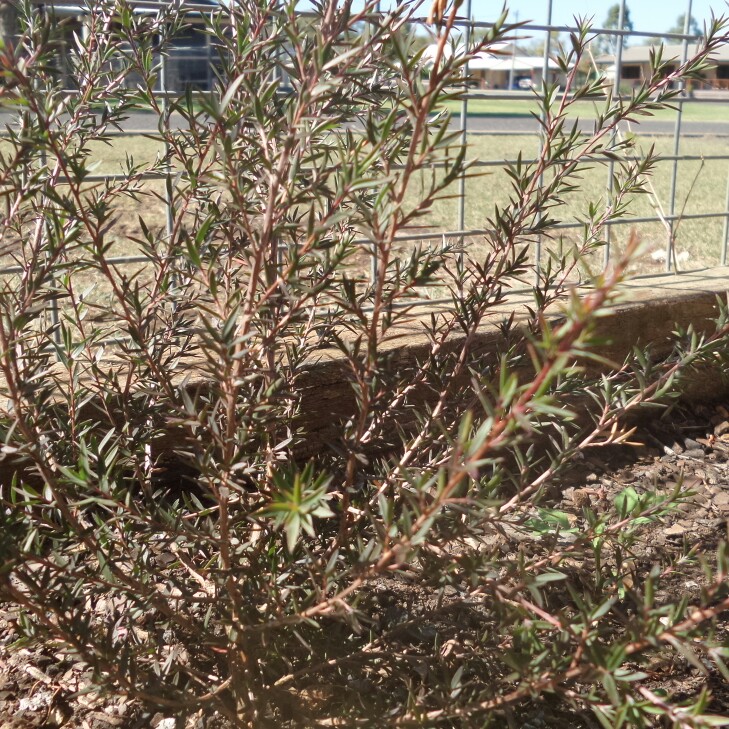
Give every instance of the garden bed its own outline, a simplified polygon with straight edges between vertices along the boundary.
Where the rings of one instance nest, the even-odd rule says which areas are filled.
[[[670,415],[646,425],[633,435],[630,444],[589,450],[553,488],[554,496],[546,504],[566,514],[570,527],[559,539],[570,540],[584,523],[583,508],[606,510],[626,488],[669,493],[677,485],[691,494],[677,510],[646,526],[629,555],[634,583],[644,581],[651,569],[683,554],[687,555],[668,576],[657,596],[657,604],[687,600],[689,605],[698,603],[704,578],[699,556],[710,558],[720,539],[726,537],[729,514],[729,410],[722,405],[701,405],[676,410]],[[372,726],[388,725],[379,712],[385,697],[402,690],[402,675],[395,678],[386,670],[388,653],[405,657],[415,683],[457,663],[476,660],[486,650],[482,635],[489,630],[488,618],[481,608],[489,597],[463,584],[440,585],[435,578],[404,571],[372,582],[366,589],[358,618],[369,634],[358,650],[347,650],[347,659],[279,679],[276,690],[278,710],[260,726],[329,726],[326,717],[340,714],[347,703],[372,708]],[[159,729],[226,727],[222,719],[200,713],[186,718],[144,707],[119,695],[99,694],[92,674],[83,664],[60,654],[52,644],[16,646],[18,611],[11,605],[0,606],[0,725],[9,729],[52,727]],[[695,698],[705,688],[711,692],[710,713],[729,715],[729,684],[697,654],[698,666],[669,652],[656,651],[646,665],[636,661],[635,667],[648,675],[643,687],[655,693],[666,692],[685,699]],[[550,729],[562,726],[590,729],[600,726],[590,714],[546,699],[520,704],[501,714],[501,726]],[[494,546],[505,553],[528,554],[535,535],[517,529],[493,538]],[[729,612],[713,620],[717,639],[729,640]],[[626,579],[620,607],[628,615],[635,607],[631,600],[631,586]],[[577,585],[591,565],[574,561],[570,577]],[[96,620],[109,621],[111,607],[96,606]],[[472,547],[462,544],[465,553]]]

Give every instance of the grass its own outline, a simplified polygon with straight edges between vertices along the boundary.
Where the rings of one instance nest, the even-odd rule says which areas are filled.
[[[696,159],[679,162],[674,212],[681,215],[726,212],[727,160]],[[631,218],[655,217],[657,209],[668,215],[671,207],[671,181],[673,162],[666,160],[659,162],[650,182],[653,194],[634,197],[631,208],[631,216],[622,224],[613,226],[612,237],[619,249],[634,228],[641,236],[650,254],[664,250],[668,240],[668,230],[662,222],[632,223]],[[469,180],[466,186],[465,229],[486,228],[496,206],[503,206],[509,201],[511,180],[502,167],[478,167],[479,176]],[[677,253],[682,254],[684,269],[716,265],[720,262],[724,222],[721,218],[696,220],[683,220],[674,226]],[[580,188],[566,198],[563,205],[551,211],[551,216],[566,224],[585,217],[589,201],[607,201],[608,169],[607,164],[596,164],[582,172]],[[525,159],[533,158],[538,152],[538,138],[534,135],[473,135],[469,138],[471,154],[481,160],[515,160],[520,150]],[[729,155],[729,138],[705,136],[684,138],[681,142],[680,153],[689,156]],[[432,229],[453,230],[458,228],[458,203],[453,200],[442,200],[435,206],[427,223]],[[653,144],[661,155],[673,155],[673,140],[669,137],[639,136],[638,141],[639,148],[644,154]],[[640,272],[660,272],[666,264],[649,258],[640,265]],[[576,239],[576,231],[567,229],[560,234],[568,242]],[[478,247],[478,239],[468,239],[471,247]]]
[[[726,212],[727,160],[696,159],[679,162],[675,208],[676,214],[717,213]],[[115,222],[108,235],[113,256],[130,256],[140,253],[133,238],[141,236],[140,215],[149,228],[163,230],[165,223],[164,182],[149,181],[139,199],[120,198],[115,211]],[[480,166],[474,170],[478,175],[468,180],[466,186],[465,229],[486,229],[495,207],[509,203],[510,181],[501,164],[495,167]],[[696,220],[683,220],[673,228],[676,235],[676,251],[683,260],[681,267],[689,270],[720,263],[724,229],[723,218]],[[112,144],[97,145],[92,151],[96,174],[120,173],[127,155],[132,155],[137,162],[153,159],[160,150],[158,143],[140,134],[112,139]],[[482,161],[494,160],[500,162],[516,159],[520,151],[525,159],[533,158],[538,152],[537,135],[504,135],[474,134],[469,136],[470,155]],[[565,223],[574,222],[584,216],[590,201],[605,201],[608,181],[608,167],[604,164],[597,164],[583,171],[579,189],[566,198],[563,205],[550,211],[552,216]],[[657,207],[669,213],[672,161],[661,161],[651,181],[653,194],[637,196],[632,205],[632,217],[655,217]],[[632,223],[629,218],[625,224],[615,225],[611,231],[612,239],[618,250],[634,228],[641,235],[650,253],[665,250],[669,233],[662,222]],[[432,232],[438,241],[441,232],[459,229],[458,201],[452,198],[437,201],[417,232]],[[694,156],[729,155],[729,137],[685,137],[681,143],[681,154]],[[639,136],[639,148],[644,151],[653,143],[660,154],[672,154],[672,137]],[[666,264],[648,257],[637,268],[640,273],[661,272]],[[544,241],[544,247],[559,245],[560,239],[568,243],[577,239],[577,230],[564,229],[553,241]],[[477,257],[486,245],[483,237],[465,238],[470,253]],[[94,276],[90,271],[79,271],[75,276],[79,290],[93,284]],[[120,264],[119,268],[129,274],[141,264]],[[416,180],[410,192],[415,200],[423,180]],[[368,269],[363,255],[362,274]],[[594,266],[602,265],[601,252]],[[406,249],[409,244],[403,242],[401,249]]]
[[[490,117],[530,117],[533,112],[538,114],[538,107],[536,100],[502,99],[470,99],[468,103],[469,116]],[[683,104],[683,120],[693,122],[729,122],[729,103],[711,102],[696,100],[689,100]],[[578,102],[572,107],[569,115],[573,118],[595,119],[599,106],[593,102]],[[671,109],[662,109],[652,115],[652,120],[674,122],[677,113]],[[460,113],[461,101],[452,101],[443,105],[455,114]]]
[[[679,162],[674,210],[689,215],[697,213],[724,212],[727,184],[727,160],[700,159]],[[470,229],[487,227],[495,205],[504,206],[509,200],[510,181],[502,167],[477,167],[478,176],[467,181],[465,228]],[[723,220],[718,218],[698,221],[684,220],[677,226],[677,252],[688,254],[691,267],[718,264],[721,254]],[[128,238],[139,234],[137,218],[142,214],[150,225],[164,225],[164,204],[159,198],[147,197],[137,201],[126,199],[120,201],[117,224],[112,233],[119,255],[132,255],[135,247]],[[538,153],[537,135],[500,135],[474,134],[469,137],[470,155],[483,162],[515,160],[520,151],[526,160]],[[561,207],[552,211],[552,215],[565,223],[583,216],[590,201],[605,200],[608,181],[608,165],[597,164],[583,172],[580,189],[571,195]],[[110,173],[119,172],[127,152],[139,160],[150,159],[159,151],[159,145],[146,137],[126,137],[123,144],[101,145],[93,151],[99,162],[97,172]],[[632,205],[633,217],[654,217],[658,208],[669,213],[672,161],[660,161],[651,181],[654,195],[637,196]],[[729,138],[705,136],[683,138],[680,149],[681,154],[705,158],[714,155],[729,155]],[[427,229],[438,232],[458,229],[458,204],[456,199],[438,201],[424,223]],[[667,229],[660,223],[638,223],[637,228],[652,251],[666,247]],[[669,137],[639,136],[638,149],[644,153],[653,144],[661,155],[673,154],[673,140]],[[630,222],[615,227],[615,240],[627,238]],[[148,191],[162,193],[162,183],[149,183]],[[417,182],[411,194],[418,195]]]

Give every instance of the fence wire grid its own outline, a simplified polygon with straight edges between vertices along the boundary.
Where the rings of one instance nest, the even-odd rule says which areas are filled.
[[[658,141],[662,150],[660,173],[651,189],[649,206],[607,226],[607,241],[600,265],[607,266],[616,247],[629,236],[627,229],[638,229],[653,251],[634,274],[645,277],[698,270],[727,263],[729,255],[729,93],[729,50],[725,65],[719,64],[713,78],[696,88],[681,87],[670,118],[665,113],[657,120],[647,119],[642,128],[624,128],[614,133],[636,134],[649,141]],[[520,150],[524,161],[537,156],[543,142],[530,111],[535,104],[534,87],[554,72],[555,35],[575,31],[577,27],[553,24],[553,0],[546,0],[546,24],[522,23],[511,49],[505,52],[497,69],[466,67],[459,101],[451,106],[453,128],[460,131],[461,140],[480,153],[474,168],[491,173],[514,163]],[[689,32],[693,0],[686,0],[684,33],[667,33],[657,29],[630,30],[626,27],[627,7],[621,0],[617,28],[592,27],[595,40],[607,39],[613,53],[594,57],[595,70],[610,78],[615,98],[627,93],[640,78],[628,56],[643,44],[661,42],[679,51],[675,62],[685,62],[692,46],[701,38]],[[208,42],[183,31],[184,38],[170,52],[157,55],[162,117],[149,120],[146,129],[127,128],[114,134],[123,138],[149,134],[149,128],[172,124],[166,102],[188,86],[198,87],[192,94],[214,93],[215,70],[213,49]],[[489,231],[477,219],[487,217],[477,204],[499,189],[498,179],[487,176],[460,180],[452,207],[434,224],[398,239],[403,245],[446,238],[460,242],[465,248]],[[472,0],[464,0],[456,25],[467,47],[474,33],[493,26],[492,19],[473,14]],[[82,7],[71,3],[35,2],[36,10],[77,20],[80,30],[83,24]],[[173,225],[172,180],[177,173],[170,168],[166,173],[145,175],[145,179],[165,182],[166,230],[171,237]],[[191,19],[222,10],[216,2],[178,2]],[[565,215],[553,228],[564,235],[583,226],[577,215]],[[522,39],[534,45],[541,39],[541,54],[525,62],[518,44]],[[603,193],[608,196],[613,183],[614,161],[601,166]],[[132,4],[137,12],[154,12],[167,4],[156,0],[138,0]],[[108,260],[115,265],[143,264],[147,259],[140,255],[119,255]],[[539,238],[533,255],[537,267],[544,258],[547,242]],[[119,176],[104,172],[87,176],[89,182],[105,182]],[[14,124],[13,113],[0,110],[1,128]],[[5,275],[19,272],[18,266],[5,266],[0,272]],[[439,297],[423,292],[424,302],[436,302]],[[581,122],[588,131],[591,125],[589,111]],[[373,255],[369,275],[374,276],[378,265]],[[52,319],[58,321],[58,304],[53,301]],[[286,78],[281,78],[281,93],[286,93]],[[75,93],[71,79],[67,93]],[[711,178],[705,186],[701,175]]]

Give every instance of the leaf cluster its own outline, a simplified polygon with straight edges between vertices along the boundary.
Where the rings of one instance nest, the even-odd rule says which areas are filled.
[[[23,641],[50,641],[92,667],[98,686],[181,715],[222,716],[230,726],[347,725],[410,726],[482,726],[529,716],[541,695],[607,726],[648,726],[656,714],[679,726],[718,726],[703,694],[688,704],[651,691],[641,664],[661,650],[726,674],[726,652],[713,637],[712,620],[727,607],[725,546],[707,572],[701,604],[657,604],[655,592],[676,565],[657,565],[644,585],[630,582],[631,550],[641,530],[681,503],[684,494],[625,491],[602,514],[585,507],[579,527],[553,504],[553,489],[573,458],[590,447],[625,442],[632,413],[668,404],[692,372],[710,367],[726,373],[729,316],[723,304],[713,333],[678,331],[667,359],[638,348],[619,364],[596,356],[597,322],[620,302],[619,285],[641,247],[634,237],[610,270],[591,272],[590,257],[604,246],[606,226],[625,216],[653,169],[654,154],[636,161],[614,132],[618,123],[651,113],[676,97],[673,83],[700,73],[724,37],[725,20],[715,20],[697,54],[672,71],[656,51],[651,77],[628,98],[616,99],[600,80],[578,83],[577,70],[592,36],[581,22],[558,57],[567,88],[547,84],[540,93],[541,154],[510,166],[511,200],[489,216],[486,254],[477,258],[456,240],[405,246],[435,204],[473,171],[467,146],[441,104],[461,92],[467,62],[512,34],[506,13],[465,49],[452,41],[459,3],[448,5],[429,33],[436,58],[424,59],[419,4],[405,1],[382,13],[377,3],[324,0],[302,14],[295,3],[244,0],[204,13],[177,2],[140,10],[125,0],[89,0],[86,32],[66,44],[77,87],[70,94],[56,63],[65,28],[47,8],[19,2],[21,33],[15,47],[0,52],[1,101],[18,110],[0,154],[1,241],[12,268],[0,283],[0,428],[5,477],[0,486],[0,597],[20,607]],[[216,47],[216,85],[208,92],[161,91],[161,65],[176,36],[195,23]],[[95,173],[94,150],[112,144],[131,112],[155,113],[158,156],[143,161],[128,156],[114,176]],[[587,204],[579,241],[559,239],[560,213],[585,168],[612,163],[616,174],[608,197]],[[526,313],[501,322],[495,350],[484,354],[483,333],[519,286],[533,293]],[[587,98],[601,107],[591,135],[570,121],[570,106]],[[424,316],[415,316],[424,286],[438,285],[446,303]],[[425,345],[399,351],[402,332],[416,325]],[[118,224],[130,200],[143,212],[128,230]],[[554,244],[539,268],[530,253],[545,238]],[[324,701],[316,691],[327,680],[338,690]],[[118,253],[119,243],[134,245],[134,264]],[[146,210],[162,202],[164,219]]]

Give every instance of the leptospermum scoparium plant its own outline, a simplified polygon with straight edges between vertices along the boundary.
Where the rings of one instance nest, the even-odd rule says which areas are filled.
[[[221,6],[88,0],[81,32],[72,33],[50,4],[17,3],[20,34],[0,55],[0,102],[16,114],[0,150],[1,252],[11,271],[0,280],[0,376],[3,453],[0,597],[17,608],[24,641],[46,642],[90,666],[97,691],[121,694],[185,720],[218,718],[230,726],[503,726],[504,716],[526,716],[542,694],[604,726],[649,726],[657,714],[676,726],[715,726],[702,694],[688,707],[644,689],[645,673],[629,668],[657,650],[693,656],[699,648],[726,674],[708,624],[729,605],[721,590],[728,570],[724,549],[708,573],[702,605],[657,605],[654,596],[666,569],[625,594],[624,550],[643,526],[680,502],[682,494],[623,494],[604,514],[586,508],[579,531],[549,506],[550,489],[579,450],[624,439],[630,413],[668,400],[693,367],[725,365],[729,324],[722,308],[714,334],[682,333],[671,356],[658,362],[640,350],[602,374],[581,366],[592,354],[595,323],[618,299],[617,287],[641,247],[634,236],[608,271],[591,276],[589,293],[577,295],[571,285],[605,242],[605,226],[623,217],[654,167],[652,153],[636,161],[614,131],[620,122],[660,109],[680,92],[680,81],[699,76],[724,38],[724,20],[714,21],[697,53],[675,69],[655,53],[649,78],[627,98],[613,98],[604,79],[578,80],[591,32],[581,23],[557,58],[567,83],[538,90],[542,141],[539,157],[510,166],[511,200],[492,212],[477,256],[457,240],[407,246],[402,241],[465,176],[477,177],[466,142],[443,106],[463,92],[468,61],[514,35],[505,11],[479,39],[464,45],[457,6],[446,4],[424,24],[428,8],[406,1],[380,13],[378,4],[326,0],[301,13],[294,3],[243,1]],[[169,92],[164,68],[176,39],[196,24],[216,54],[212,92]],[[610,198],[586,205],[580,240],[559,244],[559,211],[586,166],[610,162],[616,170]],[[136,157],[118,131],[140,111],[153,111],[156,156]],[[487,353],[482,331],[524,285],[534,294],[524,317],[507,320]],[[587,99],[599,108],[592,134],[582,134],[568,118],[574,104]],[[426,286],[436,286],[447,302],[425,317],[412,308]],[[516,529],[534,537],[515,557],[500,549],[495,537]],[[404,351],[397,345],[405,324],[420,335],[419,346]],[[538,238],[555,242],[537,271],[533,252]],[[123,150],[113,176],[94,166]],[[427,33],[435,51],[426,57],[416,33]]]

